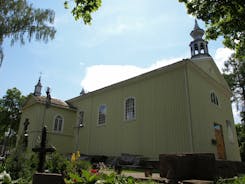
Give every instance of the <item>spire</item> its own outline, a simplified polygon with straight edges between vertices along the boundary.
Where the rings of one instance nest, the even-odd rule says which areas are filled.
[[[195,25],[193,30],[191,31],[190,35],[192,36],[193,40],[190,44],[191,52],[191,58],[196,57],[206,56],[210,56],[208,52],[208,47],[207,44],[209,43],[202,38],[205,32],[204,30],[200,28],[196,19],[195,20]]]
[[[41,82],[41,77],[40,75],[38,82],[35,86],[34,93],[35,96],[41,96],[41,91],[42,87]]]
[[[198,24],[197,20],[195,18],[195,23],[194,30],[201,29]]]

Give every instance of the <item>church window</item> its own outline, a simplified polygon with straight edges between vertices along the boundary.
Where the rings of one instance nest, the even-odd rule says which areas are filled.
[[[218,98],[214,92],[211,92],[210,96],[211,100],[211,104],[212,103],[218,106],[219,104]]]
[[[55,117],[53,131],[56,132],[61,132],[63,127],[63,118],[59,115]]]
[[[99,107],[99,111],[98,124],[100,125],[105,124],[106,120],[107,106],[103,104],[104,105],[100,105]]]
[[[136,108],[135,99],[134,97],[130,97],[126,99],[125,104],[125,120],[132,120],[136,118]]]
[[[79,127],[83,127],[84,125],[84,111],[80,111],[79,114],[78,121],[78,125]]]

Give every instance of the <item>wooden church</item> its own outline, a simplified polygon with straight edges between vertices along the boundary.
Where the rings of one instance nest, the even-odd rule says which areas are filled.
[[[28,136],[28,150],[39,144],[42,126],[46,125],[48,129],[48,144],[54,145],[60,153],[70,153],[78,150],[82,153],[90,155],[96,155],[117,156],[125,153],[141,155],[157,161],[159,154],[194,153],[214,153],[217,159],[240,161],[240,156],[230,99],[232,94],[226,82],[208,52],[208,44],[203,38],[204,32],[195,21],[195,26],[191,34],[193,40],[190,44],[191,52],[191,59],[185,59],[175,63],[101,89],[87,93],[81,93],[81,95],[65,101],[51,98],[47,90],[47,96],[41,96],[41,83],[40,78],[35,88],[34,94],[30,94],[24,105],[19,130],[19,137],[25,132]]]

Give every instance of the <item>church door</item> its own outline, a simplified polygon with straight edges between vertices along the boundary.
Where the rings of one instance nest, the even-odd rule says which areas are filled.
[[[218,159],[226,160],[224,159],[226,159],[225,147],[223,135],[222,126],[219,124],[214,124],[215,135],[216,141],[217,151],[217,155]]]

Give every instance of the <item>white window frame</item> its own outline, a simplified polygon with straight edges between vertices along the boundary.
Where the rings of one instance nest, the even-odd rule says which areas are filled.
[[[125,121],[129,121],[136,120],[136,97],[130,96],[131,97],[127,97],[124,101],[124,119]],[[128,111],[127,107],[128,109],[127,105],[127,101],[131,99],[135,100],[134,101],[133,112],[134,112],[132,116],[131,114],[129,118],[129,115],[126,114],[130,113],[132,114],[131,110],[130,112],[126,112]]]
[[[64,117],[60,115],[56,115],[54,118],[53,127],[53,132],[58,133],[62,133],[63,132],[64,122]],[[61,129],[59,129],[60,122],[58,122],[58,126],[56,131],[55,129],[56,123],[56,119],[59,118],[60,116],[61,124]]]
[[[106,125],[107,111],[107,105],[105,104],[100,104],[98,108],[98,114],[97,125],[100,126]],[[100,115],[100,111],[102,106],[106,107],[105,108],[105,112],[103,112],[103,113],[105,117],[104,118],[104,122],[102,123],[100,123],[100,116],[102,113]]]

